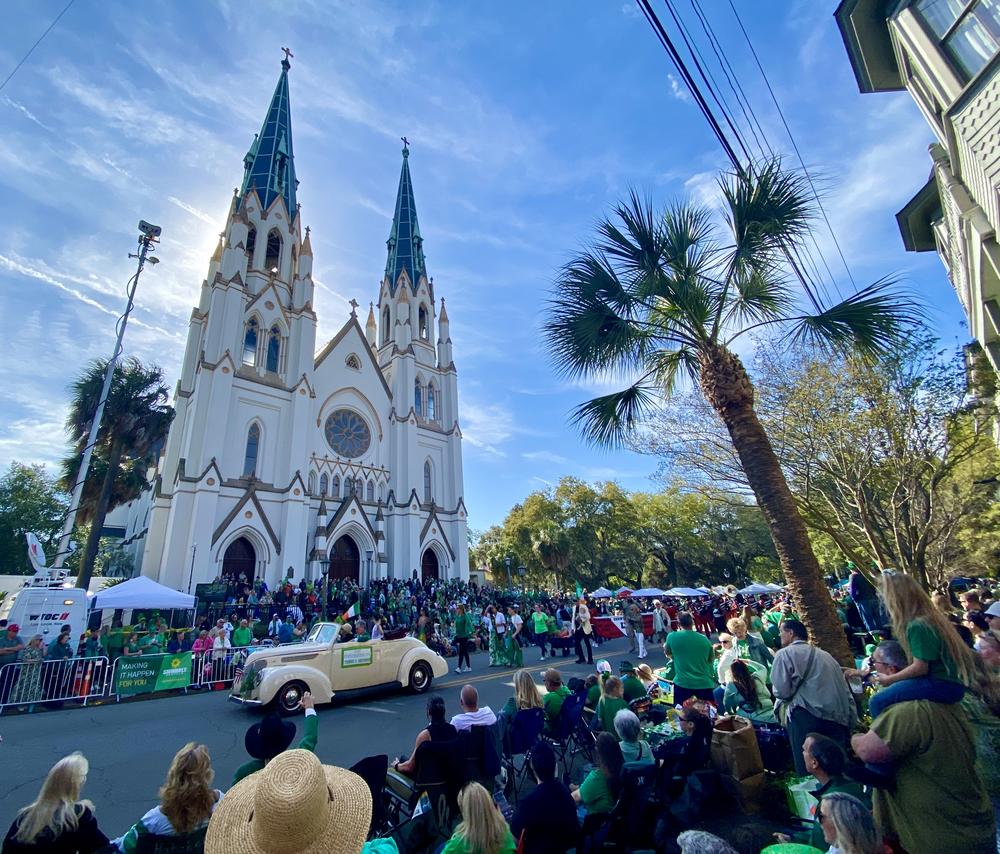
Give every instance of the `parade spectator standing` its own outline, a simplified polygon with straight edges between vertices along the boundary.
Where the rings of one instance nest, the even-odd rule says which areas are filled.
[[[585,600],[582,596],[575,606],[572,613],[572,624],[574,633],[577,658],[577,663],[594,664],[591,640],[592,629],[590,613]],[[587,649],[587,657],[584,661],[583,652],[583,646],[585,642]]]
[[[679,630],[669,633],[664,644],[664,653],[673,660],[674,672],[674,702],[677,706],[693,695],[707,701],[714,702],[715,673],[713,668],[714,654],[711,642],[706,636],[694,630],[694,621],[691,613],[683,612],[678,615]]]
[[[575,848],[577,843],[576,826],[576,806],[572,795],[564,783],[556,777],[557,762],[554,752],[546,742],[540,740],[530,751],[530,767],[537,784],[531,792],[520,800],[511,821],[511,830],[515,839],[522,840],[522,854],[562,854]]]
[[[113,842],[122,854],[132,854],[140,846],[142,838],[150,835],[165,836],[184,836],[206,826],[224,793],[211,787],[214,774],[208,749],[205,745],[189,742],[175,754],[160,793],[160,804],[147,812],[128,832]]]
[[[808,642],[808,631],[799,620],[787,619],[780,624],[779,631],[782,647],[775,656],[771,674],[774,695],[782,703],[778,713],[788,733],[797,775],[804,776],[806,772],[802,749],[806,737],[813,731],[828,736],[845,746],[851,729],[857,718],[856,707],[839,663],[830,654]]]
[[[12,668],[3,672],[3,666],[15,663],[18,659],[19,655],[26,645],[18,633],[20,628],[17,623],[9,623],[0,637],[0,703],[6,703],[14,680],[14,672],[18,668]]]
[[[849,595],[857,608],[866,630],[871,633],[881,628],[885,621],[882,615],[877,592],[875,587],[868,578],[855,567],[852,567],[848,585]]]
[[[734,649],[739,658],[754,661],[769,669],[773,661],[774,656],[763,641],[749,632],[749,626],[745,619],[740,617],[736,617],[727,620],[727,628],[734,638]]]
[[[458,731],[469,730],[474,726],[491,726],[497,723],[496,715],[488,705],[480,708],[478,690],[472,685],[467,684],[461,688],[459,701],[462,711],[451,719],[451,723]]]
[[[30,640],[27,647],[20,654],[20,661],[21,665],[16,684],[10,694],[10,702],[17,704],[32,704],[43,700],[42,665],[46,652],[41,634],[36,634]]]
[[[242,648],[249,647],[252,643],[253,639],[249,624],[247,619],[243,619],[239,623],[238,627],[234,628],[231,638],[231,643],[233,647]]]
[[[631,662],[625,660],[620,665],[620,671],[623,688],[623,698],[628,703],[647,696],[647,689],[641,680],[635,676],[635,669]]]
[[[867,733],[853,736],[852,747],[862,761],[875,764],[894,763],[894,787],[876,789],[874,795],[875,817],[885,833],[898,841],[909,854],[938,854],[945,851],[959,851],[963,854],[995,854],[996,845],[993,810],[980,777],[974,768],[975,752],[972,730],[960,705],[918,700],[899,702],[889,707],[875,720]]]
[[[521,633],[523,629],[523,619],[511,605],[508,609],[508,617],[507,621],[509,630],[507,640],[507,660],[508,666],[519,667],[523,666],[523,652],[521,646]]]
[[[669,616],[660,600],[654,600],[653,607],[653,642],[660,643],[664,641],[669,629]]]
[[[58,761],[48,773],[35,801],[18,813],[7,833],[2,848],[4,854],[91,854],[105,847],[109,841],[106,835],[99,829],[92,804],[85,800],[81,801],[80,796],[89,768],[86,758],[81,753],[76,752]]]
[[[638,603],[631,600],[626,607],[625,614],[627,633],[630,645],[629,653],[637,653],[640,660],[646,657],[645,643],[642,613]]]
[[[288,749],[295,735],[296,728],[292,722],[284,720],[276,713],[270,713],[260,723],[253,725],[247,730],[245,737],[245,748],[252,759],[240,766],[234,774],[233,785],[262,769],[274,758]],[[315,711],[313,697],[308,691],[302,695],[301,706],[305,710],[304,727],[304,734],[296,749],[314,751],[318,738],[318,717]]]
[[[473,625],[471,617],[467,612],[464,603],[458,603],[456,608],[455,631],[455,640],[458,651],[457,673],[471,672],[471,661],[469,655],[470,640],[473,633]],[[463,666],[463,659],[466,664]]]

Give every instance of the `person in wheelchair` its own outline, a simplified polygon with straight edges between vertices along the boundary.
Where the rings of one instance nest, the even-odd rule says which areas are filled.
[[[428,725],[417,734],[412,752],[408,759],[397,758],[392,764],[386,779],[386,785],[395,794],[408,802],[413,798],[415,790],[415,781],[420,778],[418,763],[418,754],[423,743],[444,744],[457,741],[458,734],[455,727],[447,721],[445,702],[442,697],[435,695],[428,699],[426,708],[428,720]]]

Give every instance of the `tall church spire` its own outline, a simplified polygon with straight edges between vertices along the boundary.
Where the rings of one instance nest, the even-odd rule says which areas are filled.
[[[295,177],[291,128],[288,78],[290,50],[285,49],[286,55],[281,64],[282,70],[260,133],[256,135],[244,159],[245,173],[240,193],[241,197],[254,187],[265,211],[278,196],[283,197],[290,219],[294,220],[296,213],[296,191],[298,182]]]
[[[405,269],[415,292],[421,276],[426,275],[425,261],[415,206],[414,196],[408,163],[409,144],[404,136],[403,160],[393,222],[389,238],[387,242],[388,252],[386,275],[389,281],[390,293],[394,293],[400,274]]]

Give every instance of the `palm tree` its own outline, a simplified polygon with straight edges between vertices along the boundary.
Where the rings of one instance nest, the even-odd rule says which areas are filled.
[[[725,423],[747,479],[765,517],[795,605],[816,642],[847,664],[852,657],[803,523],[769,439],[754,411],[754,387],[741,361],[733,351],[733,341],[752,330],[778,326],[793,338],[873,356],[892,350],[921,311],[885,279],[868,286],[832,307],[824,308],[813,297],[814,314],[799,311],[791,271],[806,285],[795,259],[809,231],[813,211],[801,176],[784,171],[776,159],[720,178],[725,226],[714,220],[709,209],[688,203],[675,204],[657,218],[650,202],[635,194],[615,208],[615,218],[599,222],[597,244],[568,262],[558,278],[545,327],[548,350],[560,373],[573,379],[618,378],[630,383],[624,390],[594,398],[576,409],[574,419],[588,440],[612,448],[626,443],[642,420],[652,417],[683,375],[690,376]]]
[[[91,525],[78,571],[77,586],[86,589],[90,581],[106,516],[110,510],[137,497],[147,484],[146,472],[151,455],[165,438],[175,412],[167,403],[168,393],[161,370],[155,366],[146,367],[139,360],[132,358],[119,363],[115,369],[77,519],[79,523]],[[90,428],[101,394],[107,362],[96,359],[71,386],[72,400],[66,424],[75,451],[62,461],[61,487],[71,491],[76,481]]]

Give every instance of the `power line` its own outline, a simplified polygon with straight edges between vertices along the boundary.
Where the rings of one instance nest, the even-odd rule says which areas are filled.
[[[57,16],[53,20],[6,77],[0,85],[0,92],[4,88],[41,42],[56,25],[73,4],[76,0],[70,0],[67,4]]]
[[[807,167],[767,75],[739,14],[732,0],[728,0],[729,5],[763,79],[803,171],[812,190],[825,223],[830,233],[846,272],[852,284],[857,287],[844,253],[837,238],[809,171]],[[837,287],[835,278],[833,286]]]

